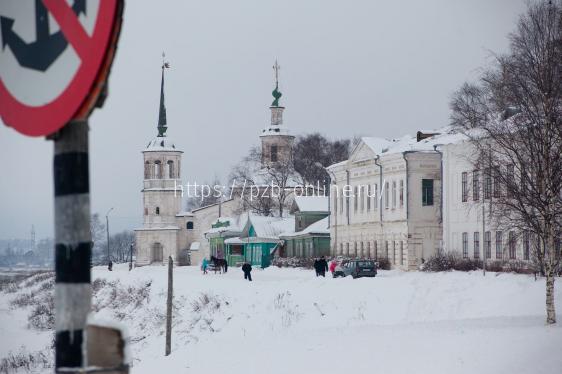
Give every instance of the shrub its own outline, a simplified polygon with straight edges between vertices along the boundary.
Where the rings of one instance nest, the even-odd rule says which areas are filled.
[[[503,262],[501,261],[487,261],[486,264],[486,270],[492,272],[502,272],[504,268],[503,267]]]
[[[48,297],[45,301],[35,305],[34,307],[28,316],[28,322],[31,327],[40,330],[53,330],[55,322],[54,311],[54,302],[53,297]]]
[[[435,254],[428,259],[425,263],[421,265],[420,270],[425,271],[433,272],[454,270],[461,271],[472,271],[481,268],[482,264],[480,260],[467,258],[461,258],[459,254],[455,252],[441,252]]]
[[[303,268],[312,269],[314,262],[314,258],[287,257],[286,257],[275,257],[272,261],[272,265],[282,268],[283,267],[288,267],[295,268],[299,267]]]
[[[5,374],[19,372],[23,369],[28,372],[36,372],[37,367],[45,369],[52,367],[52,363],[49,358],[45,353],[41,352],[30,353],[23,350],[23,349],[16,353],[10,352],[7,357],[0,359],[0,373]]]
[[[39,283],[41,283],[47,280],[53,281],[54,283],[54,277],[55,275],[53,271],[40,271],[42,272],[37,272],[27,277],[24,281],[23,286],[26,287],[31,287]]]
[[[385,270],[389,270],[391,269],[391,265],[389,259],[387,258],[381,258],[375,261],[379,262],[378,263],[378,269]]]

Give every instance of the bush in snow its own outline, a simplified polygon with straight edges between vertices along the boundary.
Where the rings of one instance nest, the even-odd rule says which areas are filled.
[[[442,252],[432,255],[427,261],[421,265],[420,269],[423,271],[435,272],[442,271],[456,270],[461,271],[472,271],[481,268],[481,261],[467,258],[461,258],[460,255],[455,252]]]
[[[207,293],[203,293],[191,303],[193,312],[199,313],[205,310],[216,310],[220,309],[221,305],[221,300],[217,297],[213,295]]]
[[[97,312],[106,308],[112,310],[115,316],[118,320],[123,320],[129,313],[131,308],[136,309],[147,303],[150,295],[151,282],[146,282],[145,284],[137,286],[124,286],[118,281],[109,281],[101,279],[96,279],[92,282],[93,304],[93,310]]]
[[[35,286],[36,284],[41,283],[48,280],[54,282],[54,277],[55,275],[53,271],[48,271],[44,272],[39,272],[32,275],[26,278],[23,283],[23,286],[28,288],[31,287]]]
[[[275,257],[272,261],[272,265],[282,268],[283,267],[289,267],[294,268],[299,267],[303,268],[312,269],[314,262],[314,258],[287,257]]]
[[[390,262],[388,258],[381,258],[377,260],[376,260],[378,264],[378,269],[385,270],[390,270],[391,268],[391,266]]]
[[[52,367],[52,362],[46,354],[42,352],[29,353],[22,349],[17,353],[10,352],[7,357],[2,358],[0,361],[0,373],[5,374],[20,372],[24,370],[28,372],[36,372],[37,369],[47,369]]]
[[[42,330],[53,330],[55,322],[54,313],[54,300],[52,296],[46,298],[42,300],[34,306],[32,310],[28,316],[28,320],[29,326],[35,329]]]

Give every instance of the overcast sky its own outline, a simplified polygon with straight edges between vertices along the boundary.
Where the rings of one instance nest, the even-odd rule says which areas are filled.
[[[232,165],[244,155],[250,146],[258,143],[260,131],[269,121],[273,76],[272,65],[277,57],[281,66],[282,104],[286,106],[285,123],[295,135],[319,131],[331,138],[351,137],[355,135],[398,137],[424,129],[440,127],[448,123],[450,94],[463,82],[475,78],[480,68],[491,62],[491,52],[507,51],[507,34],[513,30],[519,13],[525,11],[525,2],[518,0],[436,0],[368,1],[287,0],[281,1],[131,0],[126,2],[123,30],[110,78],[109,95],[104,107],[95,111],[90,120],[90,158],[92,211],[103,215],[113,206],[109,225],[112,232],[137,227],[142,219],[141,187],[143,174],[142,149],[156,134],[160,81],[161,52],[165,51],[172,68],[167,70],[166,95],[168,134],[184,152],[182,166],[183,182],[206,182],[217,176],[225,180]],[[0,124],[0,152],[2,163],[0,182],[0,239],[27,238],[34,223],[38,238],[53,236],[52,142],[20,135]]]

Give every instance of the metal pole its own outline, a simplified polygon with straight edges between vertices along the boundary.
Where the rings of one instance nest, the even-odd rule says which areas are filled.
[[[130,256],[129,271],[131,271],[133,266],[132,258],[133,248],[133,244],[130,244]]]
[[[107,257],[108,265],[109,267],[111,262],[110,257],[110,247],[109,228],[109,223],[108,219],[109,213],[113,210],[113,206],[106,214],[106,225],[107,243]]]
[[[167,303],[167,307],[166,330],[166,340],[165,355],[168,356],[171,352],[171,341],[172,319],[172,313],[173,291],[173,260],[171,256],[169,256],[168,267],[168,282]]]
[[[55,373],[72,372],[87,365],[84,346],[87,316],[91,308],[90,265],[91,251],[88,138],[88,121],[72,121],[52,137],[54,141],[54,158],[53,162],[54,182],[55,243],[55,295],[54,299],[55,313]]]
[[[482,225],[483,229],[482,244],[483,252],[482,250],[483,257],[482,255],[483,265],[483,274],[485,277],[486,273],[486,250],[485,225],[485,204],[483,201],[482,208]]]

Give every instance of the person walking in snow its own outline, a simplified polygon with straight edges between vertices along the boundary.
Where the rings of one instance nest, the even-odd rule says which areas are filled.
[[[248,279],[248,281],[252,281],[251,275],[252,267],[248,262],[245,262],[242,267],[242,271],[244,272],[244,279]]]
[[[333,276],[335,269],[337,266],[337,262],[335,258],[330,262],[329,269],[329,270]]]
[[[328,272],[328,264],[323,255],[317,263],[317,276],[320,275],[324,277],[327,270]]]
[[[315,258],[313,265],[317,278],[319,275],[319,259],[317,258]]]
[[[207,274],[208,263],[208,259],[205,257],[202,262],[201,267],[202,272],[203,270],[203,274]]]

